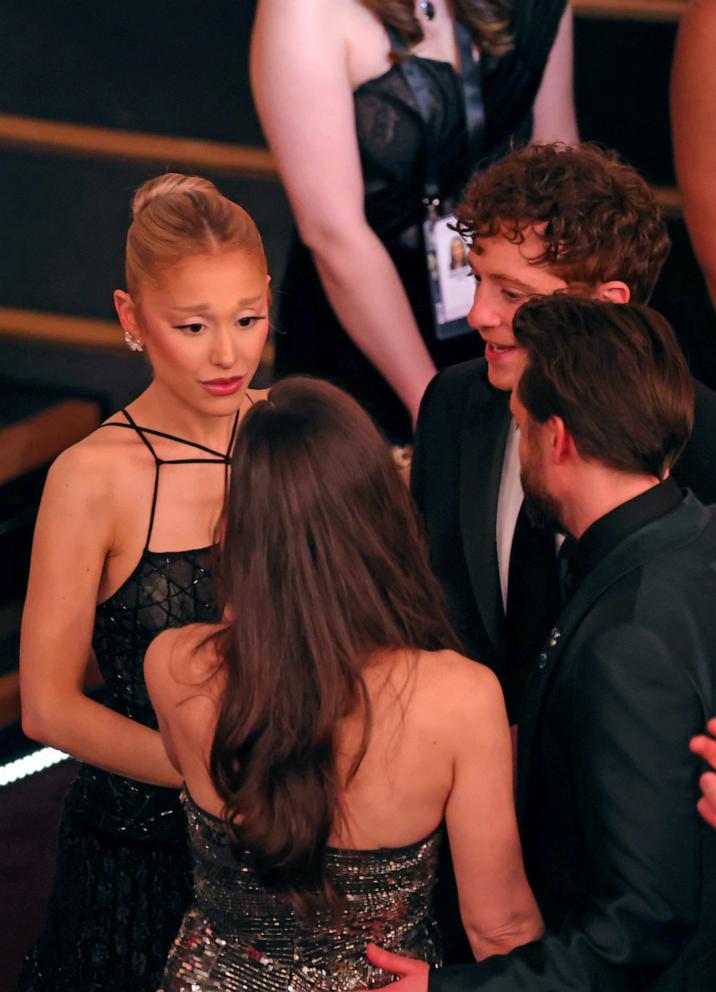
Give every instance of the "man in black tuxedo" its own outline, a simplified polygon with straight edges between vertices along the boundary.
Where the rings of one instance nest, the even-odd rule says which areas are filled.
[[[476,282],[475,302],[468,319],[486,342],[486,357],[442,370],[427,388],[417,426],[411,485],[427,531],[433,567],[445,590],[450,614],[467,654],[492,667],[502,682],[511,723],[516,722],[523,680],[560,608],[559,572],[554,539],[531,528],[523,509],[517,455],[518,437],[508,404],[520,359],[511,327],[515,312],[529,298],[566,291],[618,303],[647,302],[668,251],[668,236],[650,188],[634,170],[593,146],[567,147],[544,144],[517,151],[473,178],[459,212],[461,232],[473,243],[468,257]],[[695,431],[673,475],[705,502],[716,502],[716,395],[697,383]]]
[[[688,437],[693,415],[693,385],[669,323],[648,308],[555,296],[526,304],[515,317],[514,332],[523,352],[524,368],[510,402],[520,433],[521,478],[530,519],[569,534],[560,552],[566,563],[566,604],[529,673],[522,703],[518,741],[517,808],[527,873],[546,925],[542,939],[476,964],[428,972],[427,965],[370,948],[371,960],[403,977],[395,992],[712,992],[716,987],[716,832],[696,814],[701,760],[687,749],[689,740],[716,709],[716,512],[679,488],[669,473]]]

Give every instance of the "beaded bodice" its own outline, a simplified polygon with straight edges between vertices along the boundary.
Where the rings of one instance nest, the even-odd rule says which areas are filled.
[[[326,874],[343,897],[339,918],[331,918],[328,913],[309,924],[301,921],[285,896],[268,891],[255,873],[249,852],[239,861],[232,853],[223,822],[201,810],[184,791],[182,798],[187,816],[194,863],[194,900],[172,951],[163,988],[177,992],[212,992],[227,988],[239,992],[330,990],[334,992],[385,985],[391,976],[370,966],[365,955],[366,944],[372,940],[387,948],[419,957],[433,964],[440,963],[440,936],[430,912],[442,834],[440,827],[425,839],[407,847],[366,851],[328,848],[325,857]]]

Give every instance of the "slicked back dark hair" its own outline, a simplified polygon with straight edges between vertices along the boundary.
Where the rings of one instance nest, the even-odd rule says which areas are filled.
[[[458,231],[468,241],[502,234],[515,243],[522,243],[526,229],[533,229],[543,242],[544,250],[532,263],[547,265],[577,291],[581,286],[587,289],[612,280],[623,281],[629,287],[633,301],[647,303],[669,250],[669,237],[653,193],[646,181],[630,166],[620,161],[617,155],[586,142],[575,147],[556,143],[531,145],[515,151],[472,177],[458,210]]]
[[[526,351],[527,363],[517,385],[517,396],[533,420],[543,424],[554,416],[561,418],[570,432],[580,455],[623,472],[665,478],[685,446],[693,425],[694,391],[687,364],[669,322],[654,310],[641,304],[617,304],[556,294],[526,302],[514,316],[513,330],[520,347]]]

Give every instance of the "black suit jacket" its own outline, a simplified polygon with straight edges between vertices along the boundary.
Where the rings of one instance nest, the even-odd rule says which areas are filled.
[[[444,369],[432,381],[423,399],[417,426],[411,480],[412,491],[422,515],[430,547],[432,565],[446,595],[450,617],[468,655],[490,666],[504,683],[504,612],[500,588],[496,540],[497,505],[504,453],[511,419],[508,393],[494,389],[488,382],[486,361],[481,358]],[[716,394],[696,381],[696,406],[694,431],[673,473],[680,486],[690,489],[704,503],[716,502]]]
[[[609,553],[584,580],[562,613],[527,682],[520,719],[517,804],[527,872],[547,925],[544,939],[478,964],[431,973],[430,992],[484,989],[488,992],[712,992],[716,987],[716,833],[696,813],[700,761],[688,751],[688,740],[716,710],[716,508],[706,508],[689,494],[675,510],[643,526]]]

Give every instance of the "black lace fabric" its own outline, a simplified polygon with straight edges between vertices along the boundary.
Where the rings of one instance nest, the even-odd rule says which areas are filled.
[[[399,66],[395,65],[383,75],[362,85],[354,94],[356,122],[365,188],[366,216],[372,228],[388,243],[396,239],[410,246],[410,234],[406,242],[406,231],[424,220],[423,194],[425,167],[425,128],[411,91]],[[459,77],[449,63],[426,59],[416,59],[429,98],[430,122],[434,145],[439,151],[439,160],[434,166],[443,198],[455,197],[469,175],[469,164],[463,95]]]

